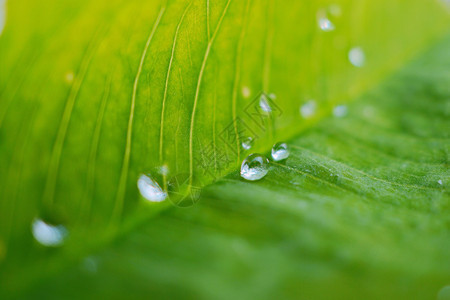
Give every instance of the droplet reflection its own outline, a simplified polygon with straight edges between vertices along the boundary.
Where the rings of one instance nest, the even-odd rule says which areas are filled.
[[[268,166],[269,162],[267,158],[260,154],[255,153],[250,155],[246,158],[245,158],[241,166],[240,175],[245,179],[250,181],[254,181],[262,179],[268,172]]]
[[[50,247],[54,247],[62,245],[64,241],[68,235],[67,229],[62,225],[53,225],[43,221],[43,220],[38,218],[33,221],[32,226],[32,232],[35,239],[42,245]]]
[[[356,67],[363,67],[365,64],[365,54],[362,48],[360,47],[354,47],[349,51],[348,56],[350,63]]]
[[[274,145],[271,152],[272,157],[274,161],[280,161],[288,158],[290,154],[290,152],[289,148],[287,144],[282,142],[279,142]]]
[[[167,193],[161,188],[159,184],[150,177],[146,175],[142,174],[139,178],[137,182],[137,184],[140,194],[147,200],[153,202],[159,202],[164,201],[167,197]]]

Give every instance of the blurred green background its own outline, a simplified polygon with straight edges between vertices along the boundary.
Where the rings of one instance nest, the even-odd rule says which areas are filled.
[[[349,1],[201,0],[147,1],[58,1],[0,0],[0,298],[197,298],[403,299],[449,299],[450,271],[450,174],[449,170],[450,94],[450,12],[448,1]],[[271,161],[267,177],[257,182],[247,182],[238,176],[242,159],[257,151],[269,157],[272,144],[282,141],[290,146],[290,158],[280,163]],[[141,173],[152,177],[170,197],[157,203],[140,196],[137,181]],[[272,113],[261,114],[261,97],[265,97]],[[251,148],[241,146],[250,136]],[[181,188],[176,180],[187,181]]]

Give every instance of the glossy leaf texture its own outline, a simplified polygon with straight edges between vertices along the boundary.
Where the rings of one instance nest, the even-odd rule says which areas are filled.
[[[400,274],[412,272],[411,281],[420,270],[437,271],[437,281],[447,275],[436,261],[441,258],[443,267],[449,259],[435,247],[445,246],[445,217],[427,220],[429,212],[440,213],[448,206],[448,135],[448,107],[445,72],[439,69],[448,62],[448,44],[441,44],[440,61],[432,60],[422,68],[411,68],[421,74],[411,84],[402,76],[388,78],[394,87],[382,84],[377,95],[348,106],[348,118],[325,119],[336,106],[352,102],[445,34],[450,19],[442,3],[422,1],[291,1],[283,4],[272,1],[56,1],[17,1],[7,2],[5,27],[0,36],[0,202],[0,237],[1,289],[7,294],[25,290],[62,272],[64,281],[77,272],[66,273],[67,267],[90,253],[107,247],[119,236],[126,236],[121,243],[98,255],[119,255],[104,264],[119,274],[151,279],[158,293],[158,282],[174,284],[174,273],[186,279],[179,284],[194,296],[234,295],[230,287],[236,277],[259,279],[242,292],[248,295],[276,291],[275,286],[294,284],[298,275],[289,262],[317,256],[317,260],[336,259],[333,265],[359,262],[363,267],[379,262],[383,265],[372,275],[390,287],[380,276],[391,258]],[[136,184],[139,174],[151,174],[165,189],[176,179],[188,180],[188,193],[212,183],[193,209],[164,211],[179,199],[150,205],[139,194]],[[421,253],[432,255],[415,269],[395,259],[397,249],[407,249],[407,243],[380,243],[378,255],[364,257],[361,253],[370,247],[365,234],[380,236],[393,225],[400,227],[385,239],[393,239],[422,218],[429,223],[420,234],[433,247],[414,250],[405,260]],[[243,158],[251,152],[267,152],[274,142],[292,140],[292,156],[285,165],[276,163],[266,179],[253,185],[239,181],[234,174]],[[47,249],[33,239],[31,225],[37,217],[65,226],[70,234],[63,248]],[[127,259],[156,260],[183,230],[182,223],[194,233],[166,253],[175,259],[165,278],[154,279],[163,273],[137,265],[135,270],[126,270]],[[217,280],[210,291],[186,277],[210,245],[213,255],[205,258],[218,263],[214,273],[203,272],[206,279]],[[245,269],[262,277],[251,277],[232,269],[239,261],[229,251],[249,251]],[[138,223],[151,227],[139,248],[133,244],[140,231],[134,231]],[[262,273],[262,262],[273,263],[279,271],[274,280]],[[344,237],[325,238],[333,233],[359,238],[356,248],[350,248]],[[70,291],[46,288],[36,292],[56,295]],[[293,228],[314,223],[319,228],[296,232]],[[250,136],[253,141],[251,150],[242,149],[241,142]],[[271,114],[261,113],[261,96],[270,107]],[[333,30],[323,30],[323,15],[333,23]],[[320,276],[321,267],[313,263],[311,276]],[[366,224],[369,232],[355,230],[354,224]],[[276,244],[284,238],[287,242],[277,251]],[[395,213],[405,215],[396,224]],[[138,291],[148,291],[138,283]],[[126,289],[114,293],[126,295]],[[181,249],[192,251],[184,256]],[[377,226],[378,217],[385,220]],[[367,215],[367,223],[359,219]]]

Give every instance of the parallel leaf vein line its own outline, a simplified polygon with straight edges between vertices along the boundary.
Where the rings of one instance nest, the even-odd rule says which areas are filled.
[[[197,82],[197,85],[194,99],[194,103],[192,112],[191,117],[190,131],[189,138],[189,164],[190,180],[189,184],[192,185],[193,165],[193,134],[195,121],[195,117],[199,96],[202,80],[208,57],[213,43],[216,37],[228,8],[230,4],[231,0],[228,0],[226,5],[220,18],[217,26],[210,41],[208,43],[204,56]]]
[[[179,32],[181,26],[185,16],[192,3],[193,2],[190,2],[184,11],[182,16],[177,26],[172,46],[171,55],[167,72],[164,91],[163,100],[162,99],[161,120],[160,129],[159,154],[160,162],[162,163],[164,159],[163,156],[163,150],[164,128],[164,116],[167,97],[169,80],[176,47],[177,40]]]
[[[292,148],[300,149],[301,150],[305,150],[318,156],[327,159],[345,167],[349,168],[362,175],[372,179],[376,181],[379,181],[388,184],[406,188],[411,188],[425,190],[432,190],[441,191],[441,189],[438,189],[430,187],[421,186],[405,184],[398,183],[382,179],[369,174],[348,165],[339,161],[337,161],[319,153],[317,153],[306,148],[301,147],[296,145],[292,145]]]
[[[236,56],[234,80],[232,96],[232,111],[233,125],[235,133],[236,139],[236,143],[237,155],[239,161],[240,159],[240,144],[238,128],[237,123],[237,98],[238,88],[240,81],[242,57],[242,53],[245,35],[246,35],[246,29],[249,10],[250,4],[250,0],[247,1],[244,13],[244,18],[238,43],[237,48]]]
[[[48,205],[53,203],[61,156],[74,106],[83,82],[94,54],[98,46],[98,35],[101,30],[99,30],[96,34],[81,63],[80,68],[80,74],[75,81],[70,92],[64,108],[63,115],[59,127],[51,155],[49,167],[44,192],[43,201]]]
[[[81,209],[82,213],[84,210],[86,215],[89,215],[92,199],[95,180],[96,166],[96,162],[103,120],[110,93],[111,85],[111,75],[106,81],[102,99],[98,113],[94,130],[93,139],[91,144],[89,157],[88,164],[87,177],[85,203],[90,205]]]
[[[131,104],[128,123],[126,141],[125,151],[122,164],[117,193],[115,204],[112,217],[114,220],[119,217],[122,211],[123,207],[123,203],[125,195],[126,189],[126,182],[128,177],[128,173],[131,150],[132,135],[134,114],[137,91],[139,81],[149,46],[157,29],[161,19],[165,11],[165,7],[162,7],[159,13],[151,31],[147,39],[145,46],[143,50],[134,82],[131,100]]]

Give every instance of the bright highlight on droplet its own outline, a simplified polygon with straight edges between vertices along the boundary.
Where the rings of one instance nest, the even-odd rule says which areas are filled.
[[[245,86],[243,87],[242,88],[242,94],[244,98],[246,98],[250,97],[251,91],[249,87]]]
[[[253,142],[253,138],[249,137],[247,138],[241,143],[242,147],[245,150],[247,150],[251,149]]]
[[[269,162],[267,158],[260,154],[255,153],[250,155],[243,160],[240,171],[240,175],[245,179],[250,181],[254,181],[262,179],[268,172],[268,166]]]
[[[334,107],[333,111],[333,115],[336,117],[340,118],[344,117],[348,114],[348,110],[347,106],[343,105],[338,105]]]
[[[153,202],[160,202],[166,199],[167,197],[167,193],[161,188],[159,184],[150,177],[146,175],[142,174],[139,178],[137,182],[137,184],[140,194],[147,200]]]
[[[305,118],[309,118],[313,116],[316,112],[317,108],[317,105],[315,101],[313,100],[309,100],[300,107],[300,114]]]
[[[41,244],[45,246],[52,247],[59,246],[63,244],[65,239],[68,235],[67,229],[62,225],[52,225],[43,221],[42,219],[35,219],[32,224],[32,232],[35,239]]]
[[[264,94],[262,94],[260,98],[259,104],[261,109],[262,110],[267,113],[269,113],[273,110],[272,109],[270,105],[266,95]]]
[[[351,49],[348,54],[348,58],[351,64],[357,67],[361,67],[364,66],[365,62],[365,54],[362,48],[360,47],[355,47]]]
[[[443,183],[441,179],[439,179],[438,182],[439,185],[442,185]]]
[[[286,143],[282,142],[278,142],[280,143],[276,143],[272,148],[271,154],[274,161],[279,161],[284,160],[288,158],[290,154],[289,146]]]

